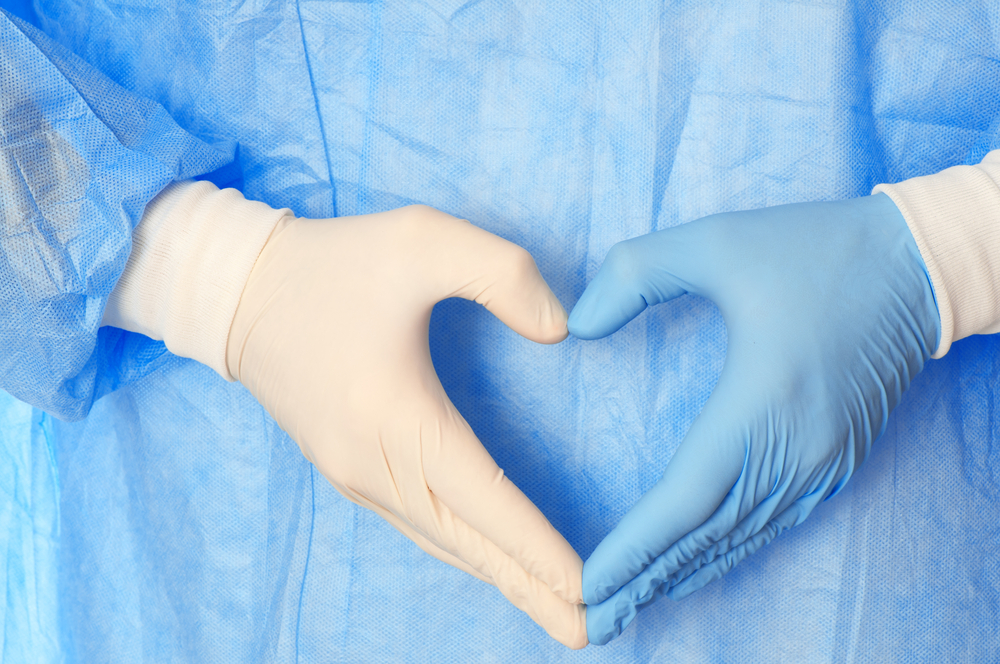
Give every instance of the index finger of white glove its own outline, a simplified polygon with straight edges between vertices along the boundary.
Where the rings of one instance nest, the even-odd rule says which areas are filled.
[[[481,572],[464,560],[441,548],[432,542],[409,523],[386,508],[367,499],[346,487],[336,487],[338,491],[352,502],[376,513],[403,535],[412,541],[424,551],[446,564],[461,570],[478,579],[491,585],[495,585],[492,578]]]
[[[410,516],[405,518],[346,487],[337,485],[337,490],[354,503],[372,510],[426,552],[440,560],[498,588],[511,603],[524,612],[553,638],[569,648],[578,649],[587,646],[586,609],[583,605],[557,597],[547,585],[527,571],[488,539],[464,522],[431,492],[425,492],[425,499],[420,501],[423,509],[411,509]],[[579,579],[582,564],[577,555],[573,574]]]
[[[414,525],[425,533],[436,544],[478,570],[491,581],[512,604],[526,613],[553,638],[572,649],[578,649],[587,645],[586,608],[581,604],[566,601],[554,594],[551,588],[538,578],[525,570],[520,564],[491,541],[466,523],[451,510],[434,494],[430,492],[430,513],[414,512]]]
[[[454,407],[448,402],[444,413],[437,421],[438,431],[425,437],[422,451],[425,477],[428,486],[437,498],[473,529],[492,542],[526,571],[544,583],[559,597],[571,603],[580,603],[582,599],[581,586],[582,560],[573,548],[540,511],[501,470]]]

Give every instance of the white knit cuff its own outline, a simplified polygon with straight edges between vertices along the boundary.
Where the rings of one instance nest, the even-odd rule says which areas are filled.
[[[276,210],[260,202],[248,201],[235,189],[220,190],[210,183],[187,181],[171,184],[149,203],[132,236],[132,250],[124,272],[112,293],[104,313],[102,323],[142,334],[164,342],[173,354],[194,359],[212,368],[227,380],[234,380],[226,365],[226,350],[229,330],[244,287],[254,264],[275,225],[289,210]]]
[[[893,185],[881,184],[872,193],[884,193],[892,199],[904,217],[920,251],[930,277],[941,320],[941,338],[933,357],[940,358],[947,353],[952,342],[974,334],[990,334],[1000,331],[1000,150],[988,154],[979,165],[953,167],[936,174],[912,179]]]

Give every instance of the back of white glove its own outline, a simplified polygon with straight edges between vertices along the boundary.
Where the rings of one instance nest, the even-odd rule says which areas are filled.
[[[374,511],[430,554],[493,585],[563,644],[576,649],[587,645],[585,609],[580,603],[582,563],[575,551],[538,510],[501,471],[448,398],[434,371],[428,347],[428,327],[433,304],[453,296],[479,301],[517,333],[540,343],[557,343],[566,337],[566,314],[525,250],[466,222],[422,205],[371,215],[321,220],[281,216],[255,263],[238,302],[229,333],[223,375],[230,374],[247,387],[329,481],[347,498]],[[133,266],[141,264],[141,256],[132,255],[123,283],[142,281]],[[109,309],[118,313],[107,323],[121,322],[128,304],[114,297]],[[180,309],[186,298],[175,293],[157,297]],[[214,355],[219,344],[205,341],[206,355]],[[238,214],[240,206],[229,202],[230,214]],[[199,205],[217,215],[219,206]],[[149,334],[154,325],[144,324],[139,331]],[[233,196],[230,190],[206,194]],[[220,238],[238,245],[241,238]]]

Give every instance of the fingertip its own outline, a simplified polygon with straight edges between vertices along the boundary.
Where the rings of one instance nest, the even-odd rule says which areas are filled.
[[[653,522],[645,515],[637,514],[631,516],[627,515],[600,543],[584,564],[582,578],[584,600],[589,605],[599,604],[607,600],[629,584],[655,560],[661,551],[657,548],[650,548],[655,544],[647,540],[653,533],[633,526],[634,522],[647,523]],[[643,509],[641,501],[633,509],[642,513]]]
[[[539,334],[535,340],[539,343],[548,345],[560,343],[568,337],[567,321],[568,317],[564,308],[556,296],[550,292],[547,305],[539,323]]]
[[[563,563],[565,571],[565,583],[549,583],[556,595],[573,605],[580,606],[585,606],[582,588],[582,579],[583,561],[572,547],[566,542],[573,555],[566,553],[570,560]]]
[[[568,333],[581,340],[595,340],[605,337],[617,330],[618,328],[606,331],[607,325],[603,325],[597,314],[595,302],[598,298],[593,295],[593,283],[583,294],[569,315],[567,322]]]
[[[592,645],[605,645],[618,636],[631,623],[637,612],[636,607],[628,602],[618,602],[613,598],[595,605],[588,605],[586,615],[587,638]]]
[[[573,309],[568,319],[568,330],[574,337],[584,340],[597,340],[608,336],[618,331],[647,308],[647,303],[643,296],[628,284],[623,283],[610,271],[606,271],[602,270],[588,286]]]
[[[583,648],[590,644],[589,635],[587,629],[587,621],[588,607],[585,605],[580,605],[580,609],[582,612],[583,633],[582,644],[578,647],[574,647],[571,649],[577,650]]]
[[[587,633],[588,639],[591,644],[598,645],[604,645],[617,635],[613,629],[609,629],[609,622],[606,615],[608,609],[599,605],[588,606],[586,617]]]
[[[585,317],[581,306],[582,298],[573,309],[569,315],[567,322],[568,333],[579,339],[586,340],[592,339],[587,333]]]
[[[561,642],[569,648],[573,650],[580,650],[584,648],[589,644],[589,640],[587,630],[587,606],[579,605],[574,608],[577,616],[576,625],[571,636]]]
[[[554,345],[560,343],[566,339],[569,335],[566,324],[562,324],[561,328],[555,327],[546,330],[542,336],[537,340],[539,344],[550,345]]]
[[[541,274],[530,253],[521,247],[496,238],[495,240],[503,242],[504,251],[495,252],[494,258],[500,257],[489,279],[491,286],[474,291],[471,283],[453,294],[472,299],[482,304],[510,328],[523,337],[534,342],[549,345],[559,343],[568,337],[567,312]]]
[[[592,562],[594,560],[593,556],[584,563],[582,578],[582,595],[584,602],[588,605],[595,605],[601,603],[613,594],[618,588],[612,588],[607,577],[602,571],[598,569],[598,565]]]

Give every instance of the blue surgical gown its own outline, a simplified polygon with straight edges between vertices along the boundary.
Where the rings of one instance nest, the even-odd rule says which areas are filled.
[[[716,212],[867,194],[872,186],[971,162],[1000,145],[1000,6],[987,0],[721,0],[617,3],[406,0],[395,2],[20,1],[0,18],[0,384],[0,470],[7,499],[0,512],[0,561],[6,574],[1,661],[78,662],[659,662],[983,662],[1000,660],[1000,366],[994,337],[967,338],[918,376],[864,465],[841,494],[724,578],[682,602],[659,601],[612,644],[571,654],[487,586],[423,554],[378,517],[341,499],[243,388],[141,336],[99,326],[102,308],[128,257],[131,230],[148,200],[172,180],[200,176],[305,217],[363,214],[419,202],[462,216],[529,249],[566,307],[571,306],[613,242]],[[435,365],[452,399],[508,474],[585,556],[660,474],[718,378],[725,352],[725,327],[711,303],[687,297],[652,310],[608,340],[541,347],[518,338],[471,302],[447,301],[436,308],[430,334]]]

